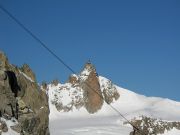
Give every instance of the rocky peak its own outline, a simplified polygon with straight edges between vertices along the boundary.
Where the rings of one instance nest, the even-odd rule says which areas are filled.
[[[135,129],[129,134],[132,135],[141,135],[143,133],[149,135],[156,135],[163,134],[167,131],[169,131],[173,129],[174,128],[178,129],[179,131],[180,129],[180,122],[174,122],[162,120],[149,117],[145,116],[140,116],[135,118],[130,121],[133,125],[139,129],[140,129],[141,133],[139,132]],[[123,123],[126,124],[128,124],[128,122]]]
[[[0,69],[6,69],[9,64],[8,59],[5,54],[1,51],[0,52]]]
[[[84,69],[85,71],[87,69],[89,71],[96,71],[96,69],[94,65],[89,61],[85,64]]]
[[[80,73],[76,75],[77,74],[74,74],[70,75],[67,82],[73,84],[84,83],[82,82],[86,81],[91,73],[95,75],[95,77],[98,77],[96,71],[96,69],[94,65],[88,61],[84,66]]]
[[[35,76],[33,72],[28,65],[23,66],[23,68],[19,68],[16,66],[12,65],[8,63],[8,60],[4,53],[0,52],[0,60],[1,64],[0,69],[0,120],[2,117],[5,121],[8,120],[16,119],[17,122],[14,128],[13,126],[12,129],[16,129],[16,131],[20,132],[21,135],[27,134],[30,135],[36,134],[41,135],[48,135],[49,131],[48,130],[48,125],[49,117],[48,119],[49,112],[48,101],[46,93],[41,90],[38,84],[34,81],[32,80],[35,80]]]
[[[28,64],[23,64],[23,66],[19,69],[24,73],[29,77],[30,77],[32,81],[36,81],[36,78],[34,73],[31,69]]]
[[[84,67],[82,71],[81,71],[79,75],[80,79],[80,81],[85,81],[87,79],[91,72],[94,72],[92,73],[96,74],[96,69],[94,65],[92,63],[88,62],[87,62]]]
[[[71,75],[68,80],[66,84],[60,84],[60,87],[57,88],[60,90],[55,90],[54,94],[53,92],[52,102],[56,107],[59,111],[69,111],[73,109],[73,105],[75,108],[85,107],[88,112],[90,113],[94,113],[100,110],[105,100],[105,102],[109,104],[118,99],[119,98],[119,94],[116,88],[110,80],[103,78],[98,76],[95,66],[91,63],[87,62],[84,67],[78,75],[74,74]],[[70,97],[69,99],[73,98],[72,99],[68,104],[64,104],[63,100],[63,93],[69,93]],[[72,92],[74,96],[75,94],[76,96],[75,100],[74,98],[75,97],[71,95]],[[66,96],[67,98],[67,95],[65,95],[64,94],[64,98]]]
[[[99,80],[97,74],[93,71],[92,71],[87,78],[82,84],[81,86],[84,91],[85,105],[86,108],[89,113],[94,113],[101,109],[101,108],[103,104],[103,99],[102,92],[101,92]]]

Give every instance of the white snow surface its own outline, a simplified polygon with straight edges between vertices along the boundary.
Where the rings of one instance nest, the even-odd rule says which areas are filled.
[[[15,119],[12,121],[12,120],[6,120],[7,119],[1,118],[2,121],[5,121],[7,125],[8,128],[8,132],[2,132],[2,135],[20,135],[20,134],[14,131],[10,128],[10,126],[13,126],[17,124],[17,121]],[[14,121],[14,122],[13,122]]]
[[[51,102],[54,98],[54,94],[59,88],[63,84],[59,84],[58,86],[49,85],[49,90],[48,92],[49,98],[50,116],[49,114],[50,122],[50,131],[51,135],[95,135],[95,134],[102,135],[129,135],[130,131],[132,131],[132,127],[127,125],[123,125],[124,119],[108,105],[104,103],[100,111],[94,114],[89,114],[84,107],[79,109],[74,109],[69,112],[61,112],[57,111],[56,107]],[[171,121],[180,121],[180,102],[173,101],[173,100],[155,97],[148,97],[141,95],[135,93],[126,89],[116,86],[115,86],[120,94],[120,98],[116,101],[114,101],[111,105],[115,108],[129,120],[135,117],[144,115],[164,120]],[[64,100],[64,104],[68,104],[72,100],[70,96],[66,92],[62,92],[59,96],[64,98],[59,98]],[[174,129],[164,134],[165,135],[180,135],[180,130]],[[101,86],[107,84],[103,83],[109,80],[100,76],[99,78]],[[70,88],[70,90],[74,91],[76,89]]]
[[[180,135],[179,129],[178,131],[176,128],[174,128],[170,131],[166,131],[163,135]],[[159,135],[160,135],[160,134],[159,133]]]

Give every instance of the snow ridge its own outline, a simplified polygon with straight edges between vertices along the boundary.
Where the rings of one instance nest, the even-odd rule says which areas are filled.
[[[71,134],[78,135],[93,135],[91,134],[107,135],[111,134],[116,135],[128,135],[133,129],[128,125],[123,125],[124,121],[108,104],[104,103],[101,109],[97,112],[93,114],[89,114],[83,106],[83,91],[79,84],[75,83],[74,84],[68,83],[63,84],[59,84],[56,86],[52,85],[48,85],[49,90],[48,93],[49,97],[50,117],[50,130],[52,135],[58,134],[67,135]],[[119,93],[120,97],[111,101],[111,105],[121,112],[126,118],[130,120],[140,116],[144,116],[161,119],[167,121],[180,121],[180,102],[173,101],[169,99],[165,99],[156,97],[145,97],[147,96],[137,94],[129,90],[120,87],[115,85],[108,79],[99,75],[99,81],[102,94],[106,88],[108,94],[111,95],[117,91]],[[180,130],[174,129],[169,131],[165,131],[163,135],[180,135]],[[83,70],[80,76],[85,80],[86,80],[90,70]],[[57,106],[58,106],[64,109],[59,111]],[[72,75],[78,79],[77,75]],[[64,124],[57,124],[62,123]]]

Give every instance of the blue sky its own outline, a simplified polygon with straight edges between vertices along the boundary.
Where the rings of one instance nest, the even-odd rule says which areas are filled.
[[[22,22],[27,27],[44,42],[60,57],[77,72],[81,70],[85,62],[90,59],[97,69],[98,73],[110,79],[116,84],[144,95],[151,96],[159,96],[169,98],[180,101],[180,14],[180,2],[177,0],[165,1],[167,0],[137,1],[111,1],[105,0],[77,1],[71,0],[67,1],[52,0],[33,0],[29,1],[19,0],[15,1],[9,0],[0,0],[0,3]],[[49,82],[57,77],[61,82],[65,82],[71,73],[61,64],[55,59],[30,36],[15,23],[5,14],[0,9],[0,49],[4,51],[8,56],[11,63],[21,66],[24,63],[28,63],[36,74],[38,82],[45,80]]]

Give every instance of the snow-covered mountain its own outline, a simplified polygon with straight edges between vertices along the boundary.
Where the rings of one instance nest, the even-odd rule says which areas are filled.
[[[144,134],[149,135],[180,135],[180,109],[180,102],[172,101],[173,100],[154,97],[148,97],[137,94],[129,90],[125,89],[113,84],[113,82],[106,78],[98,75],[95,68],[91,63],[87,63],[79,74],[75,75],[76,74],[71,75],[66,83],[62,84],[55,80],[50,84],[43,83],[41,89],[35,80],[35,75],[28,65],[26,64],[19,68],[10,64],[9,63],[7,58],[4,54],[0,52],[0,131],[0,135],[48,135],[50,130],[50,135],[92,135],[96,134],[103,135],[132,135],[132,131],[137,135],[141,135],[128,124],[128,122],[121,117],[118,111],[125,117]]]
[[[164,128],[162,135],[180,135],[180,123],[169,123],[175,121],[180,121],[180,102],[173,101],[169,99],[160,98],[154,97],[148,97],[141,95],[135,93],[129,90],[125,89],[113,84],[110,80],[102,76],[98,76],[94,67],[92,64],[88,63],[80,73],[79,75],[72,75],[69,79],[67,83],[63,84],[56,84],[58,85],[50,84],[48,86],[49,103],[50,111],[50,129],[51,135],[55,135],[59,134],[64,135],[91,135],[95,134],[104,135],[129,135],[133,130],[131,126],[125,124],[126,122],[111,106],[115,108],[129,120],[139,120],[139,117],[142,117],[146,119],[152,118],[151,122],[156,121],[156,127],[163,127],[163,123],[171,125],[171,128]],[[152,124],[149,129],[153,130]]]

